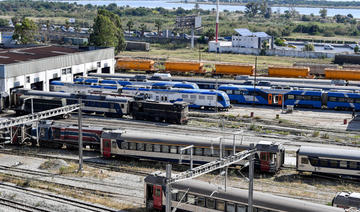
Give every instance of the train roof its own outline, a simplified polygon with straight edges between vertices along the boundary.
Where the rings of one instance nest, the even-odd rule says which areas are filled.
[[[300,212],[312,212],[316,211],[337,212],[343,212],[343,209],[319,204],[301,200],[288,198],[265,193],[259,192],[254,191],[253,196],[253,203],[255,207],[261,207],[279,211]],[[216,185],[201,181],[197,180],[188,180],[172,184],[172,188],[180,190],[185,191],[189,190],[190,193],[194,193],[201,194],[205,196],[211,196],[215,198],[241,203],[247,205],[248,201],[248,190],[239,189],[233,188],[227,188],[226,192],[223,190],[219,190]],[[152,175],[148,175],[144,180],[146,183],[153,184],[164,185],[165,179],[164,177]]]
[[[127,102],[133,100],[132,98],[128,97],[107,96],[102,95],[88,94],[74,94],[62,92],[50,92],[33,90],[21,89],[20,89],[16,91],[19,92],[25,95],[32,96],[39,96],[48,97],[61,98],[76,99],[83,98],[81,99],[95,100],[104,101],[123,102]]]
[[[219,146],[219,141],[220,137],[218,138],[207,138],[198,136],[178,135],[168,134],[150,133],[144,132],[140,134],[135,131],[127,131],[121,134],[121,139],[124,140],[136,142],[148,142],[161,144],[178,145],[188,146],[189,145],[193,145],[196,147],[210,147],[211,145],[216,148],[220,147]],[[257,143],[263,145],[261,146],[256,145],[257,148],[259,148],[259,151],[277,152],[281,149],[283,149],[283,145],[278,142],[259,141],[261,142]],[[225,148],[229,149],[233,148],[233,140],[227,140],[223,139],[222,143]],[[237,148],[242,148],[249,149],[249,143],[242,142],[244,143],[240,144],[237,140],[236,145]],[[113,139],[118,139],[117,137]]]
[[[154,91],[174,93],[182,93],[195,94],[199,93],[200,94],[206,94],[210,95],[221,94],[223,95],[226,94],[225,92],[217,90],[196,89],[160,89],[142,88],[138,88],[124,87],[123,90],[130,90],[147,91]]]
[[[308,146],[301,146],[298,151],[299,156],[300,155],[304,155],[314,157],[334,158],[337,159],[356,160],[360,160],[360,150],[347,149],[333,148],[318,147]]]

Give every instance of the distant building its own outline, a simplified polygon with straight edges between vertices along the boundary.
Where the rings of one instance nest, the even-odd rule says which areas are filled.
[[[264,32],[251,32],[250,30],[243,28],[240,29],[235,29],[236,35],[231,36],[231,42],[227,41],[218,41],[218,44],[214,41],[210,41],[209,44],[209,51],[212,52],[228,52],[237,53],[239,49],[239,48],[260,49],[262,48],[264,43],[266,42],[268,50],[273,48],[273,37]]]
[[[109,48],[87,51],[74,48],[70,48],[57,46],[39,46],[35,47],[10,49],[0,49],[0,93],[5,93],[9,95],[14,88],[22,88],[49,91],[50,82],[54,80],[59,80],[69,82],[73,82],[74,77],[79,76],[86,76],[90,73],[106,73],[113,74],[115,61],[114,58],[114,48]]]
[[[270,45],[269,49],[273,48],[270,44],[272,43],[272,36],[271,36],[264,32],[252,32],[249,30],[245,28],[241,28],[239,29],[234,29],[237,34],[232,36],[232,46],[234,47],[247,48],[262,48],[262,43],[266,42]]]

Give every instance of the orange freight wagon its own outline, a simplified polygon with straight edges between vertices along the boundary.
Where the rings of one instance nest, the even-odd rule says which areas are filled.
[[[137,70],[150,71],[154,71],[154,66],[155,62],[152,60],[142,60],[124,59],[117,59],[117,63],[116,67],[117,69],[126,70]]]
[[[199,73],[203,73],[205,72],[203,63],[195,62],[180,62],[168,61],[164,63],[165,69],[165,71],[174,72],[184,72]]]
[[[254,72],[255,67],[253,65],[245,64],[215,64],[215,74],[219,74],[236,75],[252,75]]]
[[[337,69],[325,69],[325,78],[328,79],[334,79],[351,80],[360,80],[360,70],[342,69],[343,70]]]
[[[300,78],[305,78],[309,76],[310,68],[308,67],[274,67],[270,66],[268,69],[268,76],[273,77],[282,77],[295,78],[302,77]]]

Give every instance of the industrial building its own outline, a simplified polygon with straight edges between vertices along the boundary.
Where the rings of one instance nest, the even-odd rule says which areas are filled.
[[[239,29],[235,29],[236,34],[232,36],[232,41],[218,41],[220,42],[210,41],[209,44],[209,51],[212,52],[231,52],[236,53],[238,48],[260,49],[261,49],[264,42],[267,42],[268,46],[268,50],[273,48],[273,37],[264,32],[252,32],[249,30],[245,28],[241,28]]]
[[[39,46],[35,47],[10,49],[0,49],[0,91],[2,102],[0,105],[0,111],[3,106],[6,98],[14,88],[25,88],[29,89],[49,91],[50,82],[54,80],[59,80],[67,82],[73,82],[74,77],[79,76],[86,76],[90,73],[114,73],[114,67],[115,63],[114,54],[114,48],[108,48],[86,51],[80,49],[55,46]]]

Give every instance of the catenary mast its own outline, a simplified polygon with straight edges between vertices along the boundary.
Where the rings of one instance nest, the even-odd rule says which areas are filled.
[[[219,18],[219,0],[217,0],[216,11],[216,44],[218,41],[218,32]]]

